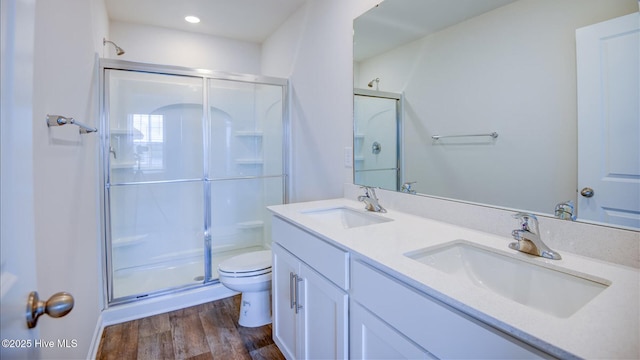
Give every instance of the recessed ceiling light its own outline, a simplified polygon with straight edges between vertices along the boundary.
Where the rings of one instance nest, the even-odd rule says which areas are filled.
[[[200,19],[198,17],[194,16],[186,16],[184,20],[190,23],[195,24],[200,22]]]

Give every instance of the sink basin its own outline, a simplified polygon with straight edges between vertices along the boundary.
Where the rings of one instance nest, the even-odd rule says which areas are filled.
[[[351,228],[364,226],[381,223],[392,221],[391,219],[369,213],[364,210],[358,210],[346,207],[336,207],[332,208],[328,208],[303,211],[302,213],[312,218],[317,221],[330,226],[340,226],[346,229]]]
[[[568,318],[610,285],[609,281],[585,274],[578,273],[567,270],[542,266],[537,263],[524,261],[508,254],[474,244],[464,240],[457,240],[443,245],[414,251],[404,255],[455,277],[457,281],[483,288],[509,299],[560,318]]]

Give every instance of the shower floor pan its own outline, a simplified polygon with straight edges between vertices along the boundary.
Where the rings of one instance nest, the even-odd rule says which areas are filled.
[[[159,291],[191,285],[202,284],[204,281],[204,261],[202,256],[196,256],[178,263],[174,261],[150,266],[122,269],[114,271],[113,283],[113,298],[118,299],[132,296],[145,297],[149,294]],[[217,254],[212,257],[212,280],[218,279],[217,267],[219,263],[231,257],[250,251],[264,250],[264,247],[251,247],[222,252]]]

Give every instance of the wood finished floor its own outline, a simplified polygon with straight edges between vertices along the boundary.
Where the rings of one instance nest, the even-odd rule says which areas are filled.
[[[254,328],[246,328],[237,324],[240,302],[240,295],[171,312],[106,327],[103,332],[96,359],[191,359],[195,360],[214,359],[285,359],[273,342],[271,325]]]

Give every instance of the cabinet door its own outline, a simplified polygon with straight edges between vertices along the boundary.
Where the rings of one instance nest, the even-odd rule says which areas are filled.
[[[277,244],[275,242],[272,247],[273,258],[272,269],[272,295],[273,317],[273,337],[274,341],[286,358],[290,360],[296,358],[298,353],[297,338],[298,327],[297,323],[297,316],[293,307],[294,291],[292,281],[292,274],[297,274],[299,269],[299,262],[296,258]]]
[[[303,280],[299,285],[300,303],[304,306],[300,309],[301,321],[301,351],[299,359],[348,359],[348,297],[346,293],[302,262],[299,275]]]
[[[356,302],[351,302],[350,309],[350,357],[354,359],[435,359],[437,358],[411,341]]]

